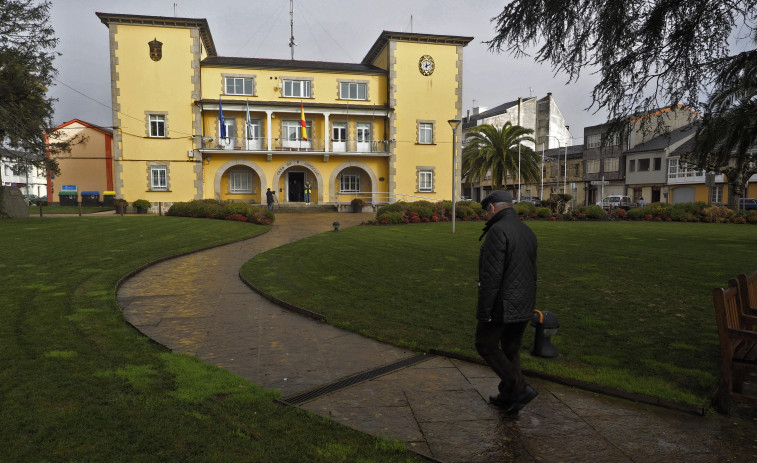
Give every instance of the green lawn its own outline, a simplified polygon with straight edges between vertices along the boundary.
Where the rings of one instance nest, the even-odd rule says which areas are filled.
[[[141,265],[158,258],[253,236],[267,228],[240,222],[159,217],[115,217],[35,218],[0,221],[0,434],[1,462],[59,461],[124,462],[196,461],[211,462],[289,462],[418,461],[400,444],[368,436],[303,411],[274,404],[276,394],[194,358],[171,353],[146,339],[125,323],[115,301],[114,288],[119,278]]]
[[[717,382],[719,348],[710,289],[727,285],[729,277],[756,269],[757,227],[745,225],[639,222],[563,222],[529,221],[529,225],[539,237],[539,279],[537,308],[557,314],[561,326],[554,340],[560,351],[558,359],[546,360],[524,355],[524,367],[557,375],[692,404],[707,404]],[[478,251],[482,222],[457,223],[457,234],[451,235],[449,223],[354,228],[319,235],[257,256],[243,267],[243,275],[257,286],[283,300],[325,315],[331,324],[421,352],[432,348],[477,356],[473,343]],[[528,329],[523,349],[530,347],[534,330]]]

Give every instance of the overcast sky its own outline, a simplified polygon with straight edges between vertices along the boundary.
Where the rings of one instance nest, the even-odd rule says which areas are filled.
[[[566,86],[567,78],[564,74],[555,76],[549,65],[536,65],[531,58],[514,59],[508,54],[492,54],[482,42],[493,38],[494,27],[490,20],[500,12],[505,2],[486,0],[351,0],[295,0],[294,15],[295,59],[359,63],[383,30],[466,36],[475,37],[464,50],[463,115],[475,106],[493,107],[520,97],[543,97],[551,91],[574,137],[573,144],[583,143],[583,128],[604,122],[607,114],[584,110],[591,104],[590,92],[597,78],[588,73],[577,82]],[[94,12],[199,18],[207,19],[219,56],[290,59],[289,41],[290,31],[289,0],[130,0],[126,3],[107,0],[53,0],[51,20],[59,41],[58,50],[62,55],[56,59],[59,83],[50,90],[56,99],[55,125],[77,118],[101,126],[112,126],[108,32]]]

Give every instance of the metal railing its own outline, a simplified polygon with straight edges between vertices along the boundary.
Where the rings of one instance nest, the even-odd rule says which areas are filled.
[[[262,152],[281,151],[303,151],[357,154],[384,154],[389,153],[390,142],[386,140],[373,140],[365,142],[354,140],[313,139],[305,140],[293,140],[281,138],[272,138],[270,150],[268,146],[268,139],[264,137],[249,139],[242,137],[229,137],[225,138],[203,137],[201,149],[256,151]]]

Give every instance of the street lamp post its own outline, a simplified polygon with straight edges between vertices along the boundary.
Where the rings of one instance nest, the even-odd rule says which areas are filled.
[[[558,150],[560,146],[560,140],[556,136],[550,135],[545,136],[546,141],[542,144],[542,162],[541,195],[540,199],[543,200],[543,196],[544,192],[543,188],[544,186],[543,181],[545,164],[544,163],[544,157],[545,147],[548,143],[549,138],[555,138],[558,144]],[[559,158],[559,151],[556,156],[557,166],[557,176],[556,187],[559,192],[559,177],[560,173]],[[566,174],[567,172],[567,142],[566,145],[566,149],[565,153],[566,157]]]
[[[455,234],[455,225],[456,213],[455,209],[456,201],[456,194],[455,196],[456,188],[456,130],[461,121],[458,119],[452,119],[447,121],[452,129],[452,195],[452,233]]]

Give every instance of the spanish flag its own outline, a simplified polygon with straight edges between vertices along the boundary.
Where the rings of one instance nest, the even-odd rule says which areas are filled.
[[[308,140],[307,135],[307,130],[304,111],[304,106],[301,102],[301,122],[300,120],[301,128],[302,140],[306,141]]]

